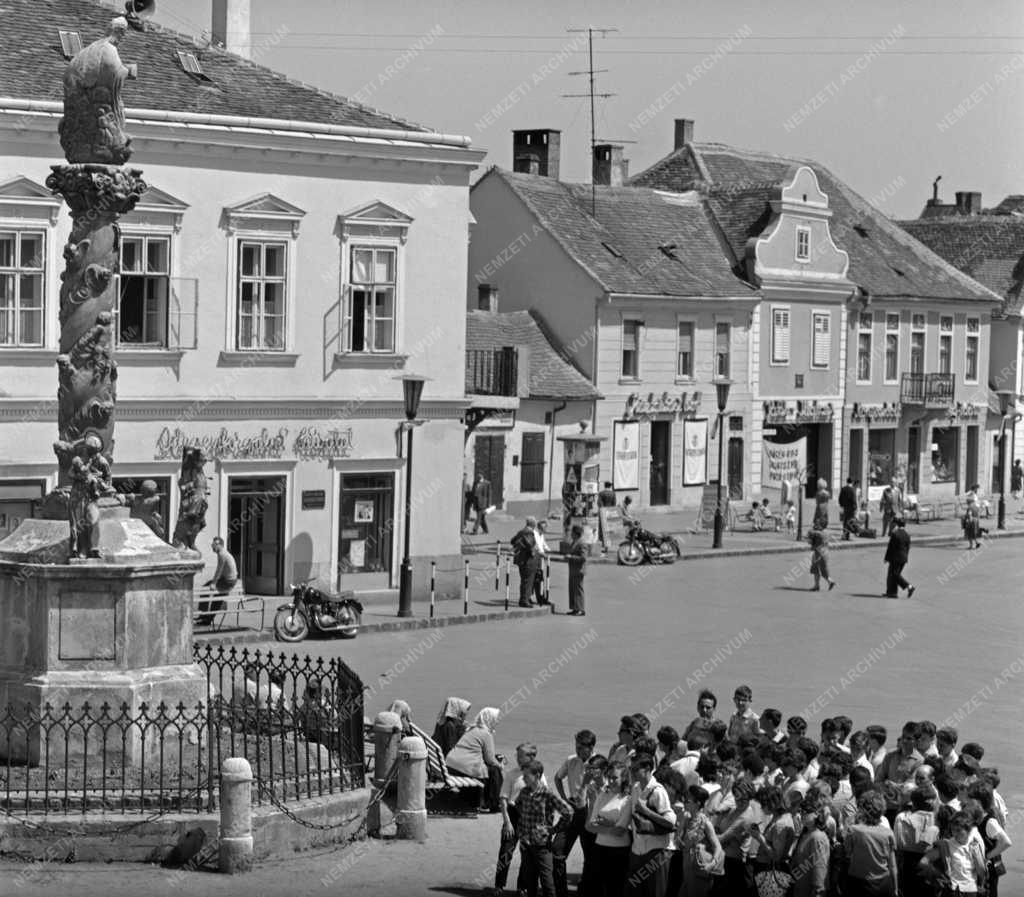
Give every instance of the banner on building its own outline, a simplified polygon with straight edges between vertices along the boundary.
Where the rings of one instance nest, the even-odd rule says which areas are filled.
[[[806,463],[806,436],[795,441],[787,443],[762,442],[762,487],[783,489],[783,482],[800,482],[805,473]]]
[[[613,488],[618,489],[638,489],[640,477],[640,422],[622,421],[615,421],[613,425]]]
[[[684,420],[683,427],[684,459],[683,468],[683,486],[705,484],[707,477],[707,462],[708,420],[704,419]]]

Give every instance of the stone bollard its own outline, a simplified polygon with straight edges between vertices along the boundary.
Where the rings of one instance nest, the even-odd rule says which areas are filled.
[[[427,752],[423,739],[417,736],[407,736],[401,740],[399,749],[398,790],[396,811],[397,839],[423,841],[426,836],[426,823],[427,813],[425,804],[427,772],[426,764]]]
[[[237,874],[251,871],[253,864],[254,843],[252,833],[251,795],[253,776],[249,762],[243,758],[228,758],[223,761],[220,778],[220,822],[219,865],[220,873]]]
[[[382,710],[375,718],[373,726],[374,738],[374,774],[372,782],[375,789],[380,789],[389,771],[397,758],[401,736],[401,720],[398,714]],[[367,819],[367,830],[369,835],[379,835],[381,829],[393,820],[393,814],[383,799],[369,807]],[[388,791],[393,793],[395,788],[393,782]]]

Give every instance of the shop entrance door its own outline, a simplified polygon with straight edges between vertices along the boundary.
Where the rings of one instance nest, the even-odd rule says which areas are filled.
[[[669,503],[669,485],[671,422],[665,421],[652,421],[650,425],[650,506],[665,505]]]
[[[743,499],[743,465],[744,441],[742,437],[730,437],[728,443],[728,499],[734,501]]]
[[[394,476],[388,473],[344,475],[341,480],[339,562],[339,588],[356,590],[385,589],[391,587],[392,557],[392,540],[396,527],[394,516]],[[412,516],[431,514],[429,504],[412,508]]]
[[[284,572],[284,517],[286,481],[283,477],[258,478],[254,477],[230,477],[229,482],[229,527],[227,547],[238,565],[239,575],[247,594],[262,595],[281,595],[285,593]]]
[[[505,441],[504,435],[481,435],[477,434],[475,444],[475,473],[481,473],[491,483],[491,503],[497,507],[503,507],[503,484]]]

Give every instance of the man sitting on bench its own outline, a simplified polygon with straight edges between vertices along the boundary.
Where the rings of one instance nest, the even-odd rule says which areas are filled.
[[[224,540],[220,537],[214,537],[211,546],[217,558],[217,565],[213,578],[204,584],[204,588],[213,588],[218,595],[227,595],[238,582],[238,574],[236,562],[230,553],[226,549]],[[196,621],[198,625],[205,626],[212,624],[215,614],[208,611],[222,611],[226,609],[226,602],[220,601],[204,602],[200,606],[204,612],[199,614]]]

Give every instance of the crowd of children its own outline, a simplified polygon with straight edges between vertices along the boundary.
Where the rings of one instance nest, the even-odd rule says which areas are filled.
[[[520,896],[568,897],[566,862],[579,840],[584,866],[576,893],[592,897],[880,897],[970,894],[997,896],[1005,849],[1011,847],[997,769],[980,766],[985,750],[974,742],[958,746],[958,732],[927,721],[905,723],[894,750],[886,750],[888,733],[882,725],[869,725],[857,730],[847,716],[822,720],[818,742],[808,737],[806,719],[790,716],[783,731],[780,710],[752,711],[752,690],[743,684],[734,691],[735,712],[727,721],[716,718],[717,698],[708,690],[698,698],[698,715],[682,733],[666,724],[651,738],[646,714],[623,715],[616,738],[604,754],[597,753],[597,736],[588,729],[575,734],[575,750],[548,779],[533,744],[518,745],[516,766],[505,771],[500,800],[503,827],[493,894],[502,895],[517,844],[521,858],[517,886]]]

